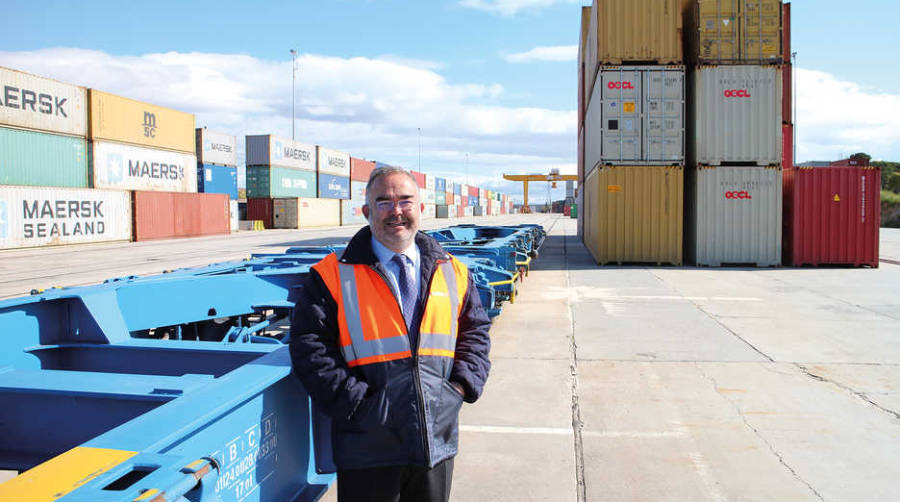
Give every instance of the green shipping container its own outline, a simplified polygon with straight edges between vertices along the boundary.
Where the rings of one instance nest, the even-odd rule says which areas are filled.
[[[446,192],[435,192],[435,204],[438,205],[446,205]]]
[[[315,171],[298,170],[289,168],[269,166],[248,166],[246,172],[247,198],[304,197],[317,198],[317,177]]]
[[[86,139],[82,138],[0,127],[0,185],[46,186],[78,188],[88,188],[88,168]]]

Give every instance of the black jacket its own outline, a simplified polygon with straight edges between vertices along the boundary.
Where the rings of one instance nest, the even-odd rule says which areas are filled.
[[[290,350],[294,372],[314,401],[333,418],[332,446],[338,470],[393,465],[418,465],[431,467],[457,453],[458,413],[463,400],[470,403],[478,400],[489,372],[490,321],[482,306],[470,272],[467,291],[462,305],[454,359],[439,358],[447,361],[446,369],[435,368],[433,363],[423,364],[416,355],[411,358],[353,367],[347,365],[338,345],[337,305],[318,273],[312,269],[301,291],[292,317]],[[383,276],[388,275],[371,248],[371,231],[367,225],[354,236],[341,257],[341,262],[370,265]],[[447,254],[434,239],[420,231],[414,238],[421,255],[421,285],[428,285],[436,268],[436,260],[449,258]],[[421,287],[415,317],[410,324],[411,344],[417,340],[427,287]],[[450,385],[450,381],[461,384],[465,393],[464,398]]]

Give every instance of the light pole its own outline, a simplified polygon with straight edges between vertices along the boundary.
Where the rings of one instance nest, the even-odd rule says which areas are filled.
[[[292,57],[292,116],[291,114],[292,122],[292,140],[295,140],[295,91],[296,69],[296,61],[297,51],[294,49],[290,49],[290,53]]]
[[[421,128],[417,126],[418,136],[418,170],[420,173],[422,172],[421,167]]]
[[[465,165],[466,171],[466,185],[470,184],[469,183],[468,175],[469,171],[468,154],[467,152],[465,155],[466,161]]]

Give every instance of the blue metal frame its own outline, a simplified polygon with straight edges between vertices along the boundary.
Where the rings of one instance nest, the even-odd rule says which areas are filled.
[[[257,254],[248,259],[175,270],[156,275],[119,277],[96,285],[35,292],[29,297],[0,301],[0,423],[5,431],[0,440],[0,468],[24,471],[77,447],[137,452],[129,459],[91,476],[60,499],[66,501],[129,501],[163,492],[166,500],[223,501],[317,500],[334,480],[329,421],[316,407],[292,373],[285,335],[265,331],[291,314],[297,290],[312,265],[331,252],[342,252],[345,246],[294,247],[281,254]],[[503,302],[515,300],[516,281],[521,279],[522,258],[535,254],[544,236],[541,228],[459,226],[429,232],[469,267],[488,314],[499,315]],[[24,473],[22,478],[38,474],[36,470]]]

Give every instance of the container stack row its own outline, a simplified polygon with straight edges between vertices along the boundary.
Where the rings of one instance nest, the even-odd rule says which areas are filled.
[[[206,128],[197,128],[195,137],[196,143],[198,192],[227,194],[229,201],[230,228],[232,232],[237,232],[239,225],[237,169],[237,145],[236,136],[214,131],[210,131]]]
[[[197,194],[197,179],[193,115],[5,68],[0,68],[0,179],[0,249],[94,242],[164,238],[225,233],[229,231],[229,204],[227,194]]]
[[[579,233],[595,260],[600,264],[632,262],[682,264],[683,193],[685,150],[685,70],[681,37],[683,20],[680,0],[594,0],[592,6],[582,8],[581,43],[579,51],[579,98],[578,179],[580,188],[578,201]]]
[[[784,207],[783,230],[783,262],[792,266],[819,265],[845,265],[879,267],[879,242],[881,169],[869,164],[868,158],[862,156],[831,162],[810,162],[794,165],[794,148],[792,84],[792,69],[788,58],[791,53],[790,42],[790,3],[783,5],[785,66],[783,85],[785,100],[783,123],[783,199]]]
[[[688,64],[688,122],[686,194],[686,253],[690,262],[703,266],[720,266],[724,264],[775,266],[781,263],[782,226],[783,80],[783,55],[782,4],[780,0],[693,0],[685,10],[685,48]]]

